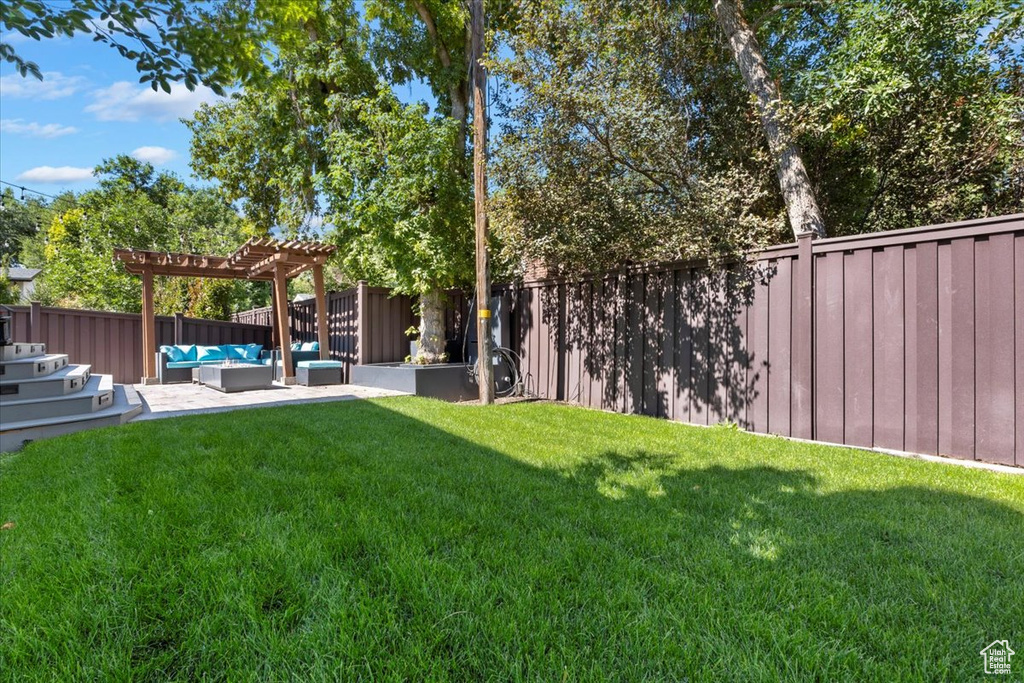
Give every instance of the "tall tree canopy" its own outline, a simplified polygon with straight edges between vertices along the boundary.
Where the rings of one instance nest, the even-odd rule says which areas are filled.
[[[36,297],[44,303],[69,307],[134,312],[140,309],[141,285],[138,278],[125,273],[112,259],[113,248],[122,247],[191,253],[230,254],[252,231],[215,189],[188,187],[171,174],[155,173],[153,166],[123,155],[102,162],[94,171],[100,179],[100,188],[75,195],[67,192],[49,205],[49,220],[24,246],[24,261],[44,269],[38,280]],[[258,290],[243,282],[181,278],[158,278],[156,301],[159,314],[182,312],[195,317],[225,319],[234,311],[260,301],[265,285]]]
[[[440,358],[444,350],[442,291],[471,283],[473,272],[472,194],[467,150],[468,90],[466,10],[458,0],[366,1],[357,5],[351,0],[326,0],[304,4],[306,12],[289,20],[301,27],[301,33],[284,33],[279,18],[259,19],[251,33],[274,45],[266,76],[226,102],[201,108],[192,123],[194,168],[203,177],[219,180],[231,198],[242,201],[247,216],[266,229],[276,224],[303,231],[310,215],[323,214],[331,226],[326,235],[339,243],[341,264],[349,279],[363,279],[420,297],[422,323],[420,348],[427,361]],[[409,84],[429,89],[431,103],[403,103],[395,93]]]
[[[504,135],[497,145],[495,223],[509,251],[575,270],[609,267],[618,263],[741,251],[755,244],[786,240],[785,202],[775,175],[776,157],[766,142],[760,104],[752,99],[709,0],[634,3],[623,0],[528,0],[507,35],[511,50],[491,66],[513,85]],[[873,231],[1021,210],[1024,163],[1022,109],[1021,9],[1009,0],[840,0],[828,3],[782,3],[752,0],[737,6],[756,35],[780,99],[772,113],[797,144],[829,235]]]

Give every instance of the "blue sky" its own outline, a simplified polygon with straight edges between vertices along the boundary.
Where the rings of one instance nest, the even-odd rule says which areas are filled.
[[[188,179],[192,179],[188,164],[190,132],[178,119],[190,116],[200,103],[216,101],[216,95],[203,86],[191,93],[182,85],[175,85],[170,94],[152,91],[148,85],[140,84],[135,66],[106,45],[95,43],[87,35],[34,42],[17,34],[4,34],[3,41],[12,45],[21,56],[37,63],[45,75],[44,81],[20,76],[11,64],[0,65],[0,179],[52,195],[66,189],[80,191],[96,185],[88,171],[102,160],[118,154],[130,154]]]

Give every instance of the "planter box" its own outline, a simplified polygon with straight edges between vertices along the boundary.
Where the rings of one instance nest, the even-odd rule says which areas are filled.
[[[350,384],[387,389],[454,402],[477,399],[479,394],[477,386],[471,379],[469,373],[469,365],[457,363],[430,365],[420,365],[401,363],[383,363],[352,366]]]

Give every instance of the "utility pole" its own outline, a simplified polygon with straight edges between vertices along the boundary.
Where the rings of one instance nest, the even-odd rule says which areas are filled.
[[[478,315],[477,325],[478,329],[479,397],[481,404],[492,404],[495,396],[490,302],[491,296],[488,249],[486,162],[487,124],[486,113],[486,71],[481,61],[483,56],[485,35],[485,20],[483,0],[471,0],[471,27],[474,155],[475,243],[476,265],[476,296]]]

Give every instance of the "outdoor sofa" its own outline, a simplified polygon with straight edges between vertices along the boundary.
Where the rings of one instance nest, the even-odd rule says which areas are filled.
[[[157,353],[157,375],[159,384],[165,384],[192,381],[194,369],[203,365],[220,364],[227,360],[245,363],[276,366],[275,380],[280,368],[279,351],[267,350],[257,343],[245,345],[219,345],[215,346],[191,345],[165,345],[160,347]],[[316,361],[320,359],[319,346],[315,341],[302,344],[293,344],[291,354],[294,375],[299,362]]]

